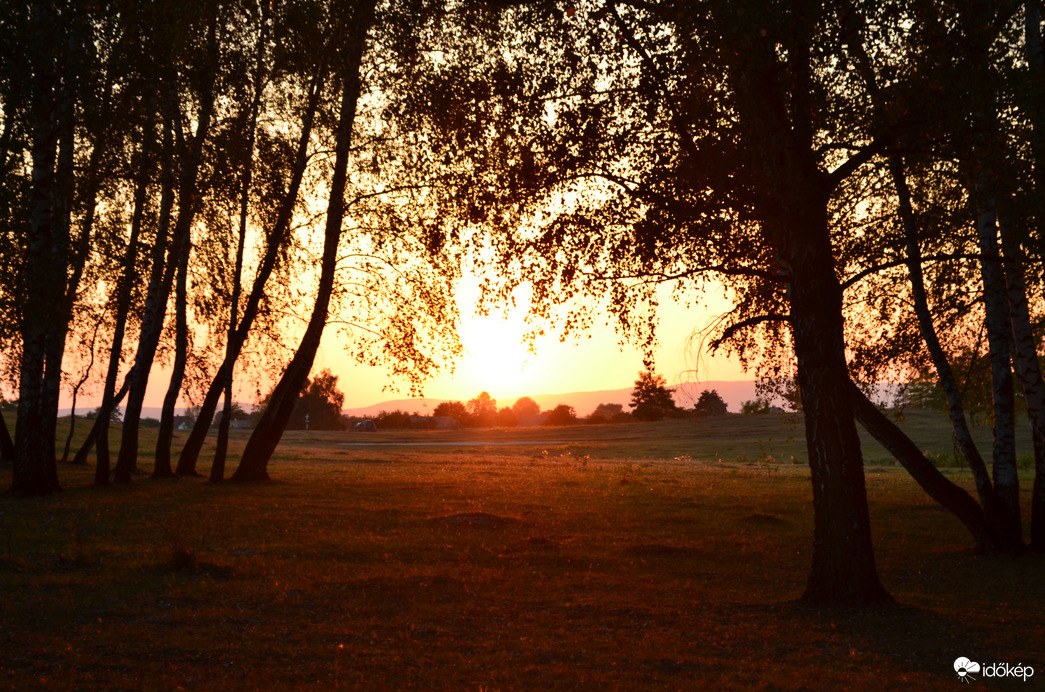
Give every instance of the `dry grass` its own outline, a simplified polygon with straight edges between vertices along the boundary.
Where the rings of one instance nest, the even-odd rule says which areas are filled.
[[[344,447],[361,436],[291,434],[271,470],[278,481],[260,486],[211,485],[202,480],[150,481],[108,489],[93,488],[89,469],[60,469],[67,490],[53,499],[2,498],[0,511],[0,689],[353,689],[540,690],[567,689],[951,689],[959,682],[951,667],[956,656],[1034,666],[1045,680],[1044,559],[975,555],[961,525],[933,505],[898,468],[874,467],[868,473],[881,576],[901,607],[870,611],[820,611],[798,604],[808,566],[812,529],[808,476],[802,464],[772,463],[758,450],[749,461],[698,462],[675,453],[698,443],[682,441],[671,425],[594,430],[516,431],[524,445],[483,444],[475,434],[424,438],[462,445]],[[981,679],[989,690],[1007,685]]]

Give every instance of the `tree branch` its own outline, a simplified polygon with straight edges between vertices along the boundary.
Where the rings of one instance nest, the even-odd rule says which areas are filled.
[[[770,313],[745,319],[724,329],[722,335],[709,343],[709,351],[714,351],[721,347],[723,344],[741,330],[766,322],[770,322],[789,321],[791,316],[778,313]]]

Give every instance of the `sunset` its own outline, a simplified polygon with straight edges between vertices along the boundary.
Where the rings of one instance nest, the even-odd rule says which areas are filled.
[[[0,3],[0,484],[0,689],[80,690],[591,690],[1030,689],[1045,671],[1045,56],[1041,3],[987,3],[964,0],[153,0]]]

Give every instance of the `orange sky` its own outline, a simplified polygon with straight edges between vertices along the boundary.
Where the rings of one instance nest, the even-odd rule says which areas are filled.
[[[500,401],[510,402],[522,395],[549,394],[624,388],[632,385],[643,365],[641,352],[633,347],[621,348],[612,327],[601,327],[588,337],[560,344],[557,335],[548,335],[535,342],[536,354],[528,354],[522,340],[525,330],[522,310],[481,318],[474,315],[474,292],[465,287],[459,296],[462,315],[461,336],[466,351],[453,376],[445,375],[429,382],[424,389],[425,396],[466,401],[484,390]],[[692,333],[729,308],[728,302],[709,296],[710,306],[685,310],[674,303],[665,292],[660,305],[660,347],[656,355],[657,371],[672,384],[686,381],[733,380],[751,379],[734,360],[719,356],[712,359],[697,353],[689,338]],[[407,396],[407,390],[381,392],[389,379],[383,370],[356,366],[343,352],[331,329],[325,337],[314,370],[328,367],[340,377],[339,385],[346,396],[345,408],[356,408]]]
[[[485,390],[505,406],[521,396],[630,388],[643,366],[642,351],[632,346],[621,347],[612,327],[598,327],[587,337],[560,343],[557,334],[549,334],[535,342],[536,354],[530,354],[522,341],[525,330],[523,309],[481,318],[474,315],[476,287],[466,280],[458,296],[462,317],[461,336],[465,351],[453,375],[446,374],[430,381],[423,387],[425,397],[466,401]],[[698,351],[689,337],[731,306],[723,297],[707,294],[699,307],[686,310],[675,304],[666,289],[660,297],[660,346],[656,354],[656,370],[671,384],[717,380],[751,380],[735,360],[720,356],[712,358]],[[385,388],[391,383],[386,369],[359,366],[347,355],[336,329],[328,326],[312,372],[329,367],[339,378],[339,387],[345,395],[344,408],[359,408],[410,395],[404,382],[398,391]],[[155,368],[151,375],[144,407],[160,408],[170,377],[168,368]],[[83,393],[76,406],[79,413],[95,408],[100,401],[100,383]],[[247,405],[254,404],[256,383],[239,380],[235,400]],[[61,409],[67,411],[72,402],[67,388],[63,388]],[[183,394],[178,404],[179,408],[190,404]]]

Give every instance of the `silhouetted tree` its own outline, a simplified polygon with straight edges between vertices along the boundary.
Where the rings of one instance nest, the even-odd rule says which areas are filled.
[[[629,419],[630,415],[623,410],[623,405],[614,403],[600,403],[588,418],[587,422],[592,424],[611,423],[618,423]]]
[[[455,419],[461,427],[466,427],[471,424],[471,418],[468,412],[468,409],[464,403],[459,401],[446,401],[437,405],[432,415],[449,417]]]
[[[497,411],[496,400],[492,398],[488,392],[484,391],[469,401],[467,406],[470,417],[476,427],[489,427],[497,424]]]
[[[517,415],[513,409],[508,407],[503,407],[496,413],[495,422],[498,427],[514,427],[518,425],[519,420]]]
[[[291,417],[287,424],[288,429],[302,430],[306,427],[305,415],[308,415],[308,428],[312,430],[344,430],[344,424],[341,412],[344,402],[344,395],[338,388],[338,377],[327,368],[307,381],[298,397]]]
[[[563,426],[576,424],[577,420],[576,414],[573,407],[565,404],[560,404],[555,407],[549,412],[544,420],[544,425],[549,426]]]
[[[527,396],[523,396],[516,400],[516,401],[512,406],[512,410],[518,417],[536,415],[540,413],[540,408],[536,401]]]
[[[631,401],[632,415],[637,419],[643,421],[652,421],[659,420],[675,412],[676,406],[672,397],[671,389],[667,387],[665,378],[650,371],[642,371],[635,383]]]
[[[770,409],[770,405],[768,400],[760,398],[755,399],[742,402],[741,413],[745,415],[760,414],[768,413]]]
[[[703,390],[700,395],[694,408],[699,417],[709,417],[725,415],[728,411],[728,406],[716,390]]]

